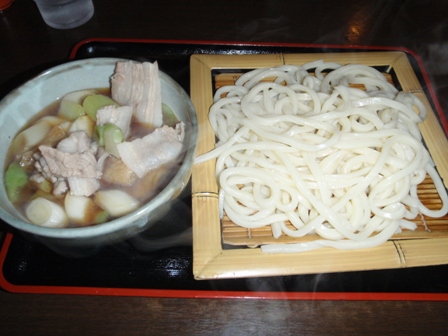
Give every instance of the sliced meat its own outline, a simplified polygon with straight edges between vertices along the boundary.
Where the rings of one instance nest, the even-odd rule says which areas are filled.
[[[78,196],[90,196],[100,188],[99,178],[101,177],[102,173],[93,152],[87,144],[87,149],[82,153],[67,153],[55,148],[44,146],[39,146],[41,155],[36,161],[35,166],[40,173],[33,174],[33,178],[37,181],[44,177],[49,180],[54,184],[53,190],[53,194],[59,196],[65,194],[69,189],[72,194]],[[85,148],[86,144],[84,142],[80,147]]]
[[[66,194],[69,189],[66,179],[62,178],[60,178],[54,185],[53,189],[53,193],[54,195],[59,196]]]
[[[114,106],[106,106],[98,109],[96,116],[96,125],[103,125],[107,123],[111,123],[115,125],[121,129],[124,138],[126,138],[129,133],[131,120],[132,120],[132,108],[128,106],[122,106],[118,107]]]
[[[94,178],[86,178],[73,176],[67,178],[68,183],[71,194],[77,196],[85,196],[87,197],[93,195],[100,187],[100,183],[98,179]]]
[[[35,175],[34,180],[37,182],[42,182],[42,180],[40,180],[39,173],[45,178],[47,179],[54,184],[58,181],[58,177],[52,174],[48,165],[44,157],[39,153],[39,154],[34,156],[36,157],[35,167],[38,173],[34,174]]]
[[[115,72],[111,79],[111,91],[112,99],[122,105],[131,106],[133,113],[137,119],[141,122],[150,124],[155,127],[162,127],[162,111],[161,88],[161,84],[159,76],[158,63],[127,61],[129,62],[117,62]]]
[[[175,161],[180,156],[182,149],[182,141],[184,137],[184,127],[183,123],[179,123],[175,128],[165,126],[158,128],[153,132],[143,138],[134,140],[130,142],[124,142],[117,145],[120,156],[123,161],[130,169],[136,173],[138,177],[142,177],[149,171],[169,162]]]
[[[90,149],[91,140],[85,131],[76,131],[71,133],[68,137],[64,139],[59,142],[56,148],[61,151],[67,153],[82,153]]]
[[[100,184],[99,179],[102,174],[101,170],[89,145],[83,153],[68,153],[46,146],[38,146],[42,156],[36,162],[35,166],[40,173],[54,184],[53,194],[58,196],[66,193],[69,189],[72,194],[78,196],[90,196],[100,188]],[[37,179],[39,174],[35,174]]]
[[[46,178],[40,173],[38,172],[33,173],[30,177],[30,180],[33,181],[37,182],[35,183],[40,183],[44,182]]]
[[[46,146],[38,146],[45,161],[45,166],[41,168],[44,175],[47,179],[48,178],[45,174],[51,173],[50,174],[57,177],[69,177],[73,176],[91,178],[100,178],[102,173],[98,167],[96,159],[93,153],[89,151],[86,151],[82,153],[68,153]],[[42,166],[42,160],[39,160],[39,161]]]

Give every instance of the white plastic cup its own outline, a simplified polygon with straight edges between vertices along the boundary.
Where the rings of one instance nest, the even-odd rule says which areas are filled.
[[[77,27],[85,23],[90,20],[94,13],[94,8],[92,0],[33,0],[35,1],[45,23],[51,27],[58,29],[68,29]]]

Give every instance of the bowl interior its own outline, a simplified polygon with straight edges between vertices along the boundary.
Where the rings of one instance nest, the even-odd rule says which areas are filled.
[[[114,72],[116,62],[122,59],[112,58],[95,58],[69,62],[52,68],[27,82],[7,95],[0,103],[0,140],[2,144],[0,148],[0,159],[4,174],[5,160],[11,141],[20,129],[37,113],[57,99],[69,92],[90,88],[105,88],[110,86],[110,77]],[[197,126],[196,113],[188,95],[172,78],[160,71],[160,75],[162,87],[162,101],[169,106],[186,125],[186,136],[184,147],[186,154],[182,166],[173,179],[162,192],[139,209],[125,216],[100,225],[78,228],[53,229],[41,227],[28,223],[9,201],[3,183],[0,186],[0,217],[11,225],[21,230],[41,236],[64,238],[77,238],[97,236],[113,232],[131,225],[143,225],[152,211],[173,197],[177,196],[188,182],[194,158],[197,139]]]

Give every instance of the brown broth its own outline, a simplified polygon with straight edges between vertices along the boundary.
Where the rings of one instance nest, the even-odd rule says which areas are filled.
[[[180,163],[177,162],[172,164],[166,165],[150,172],[140,179],[135,176],[133,183],[126,186],[113,184],[100,179],[100,190],[115,189],[120,189],[137,199],[143,204],[147,202],[154,197],[168,184],[180,167]],[[57,196],[40,190],[36,182],[29,180],[27,184],[21,189],[19,200],[13,205],[23,214],[25,214],[25,209],[31,200],[37,197],[41,196],[50,200],[64,207],[65,194],[61,196]],[[17,134],[33,125],[40,119],[47,116],[57,116],[60,100],[58,99],[43,109],[32,118]],[[130,140],[142,137],[152,132],[154,128],[139,122],[133,118],[131,122],[131,133],[127,140]],[[103,211],[98,205],[98,209],[93,209],[86,215],[89,225],[95,225],[95,218]],[[5,170],[11,163],[17,160],[20,162],[23,153],[18,157],[9,149],[7,156],[7,162]],[[31,164],[25,167],[29,178],[35,172],[34,160],[29,160]],[[99,93],[110,97],[110,88],[96,89]],[[71,221],[67,227],[87,226],[85,224],[81,225]],[[41,143],[29,150],[35,152]],[[110,216],[107,220],[114,219]]]

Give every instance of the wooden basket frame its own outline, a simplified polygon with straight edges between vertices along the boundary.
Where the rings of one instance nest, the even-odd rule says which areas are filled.
[[[193,245],[193,274],[196,279],[208,279],[289,275],[398,268],[444,264],[448,263],[448,238],[443,237],[391,240],[377,247],[353,251],[339,250],[327,248],[295,254],[265,254],[258,248],[241,248],[223,249],[221,224],[218,206],[218,188],[215,176],[215,159],[194,166],[192,173]],[[427,119],[419,126],[426,145],[446,186],[448,179],[448,141],[440,124],[405,53],[400,51],[373,52],[362,52],[247,55],[192,55],[190,62],[191,84],[191,97],[198,114],[199,132],[197,156],[214,149],[215,136],[208,120],[208,113],[213,101],[212,70],[217,69],[254,69],[289,64],[299,65],[320,59],[343,64],[354,63],[376,66],[384,66],[394,70],[402,90],[414,93],[427,106]]]

